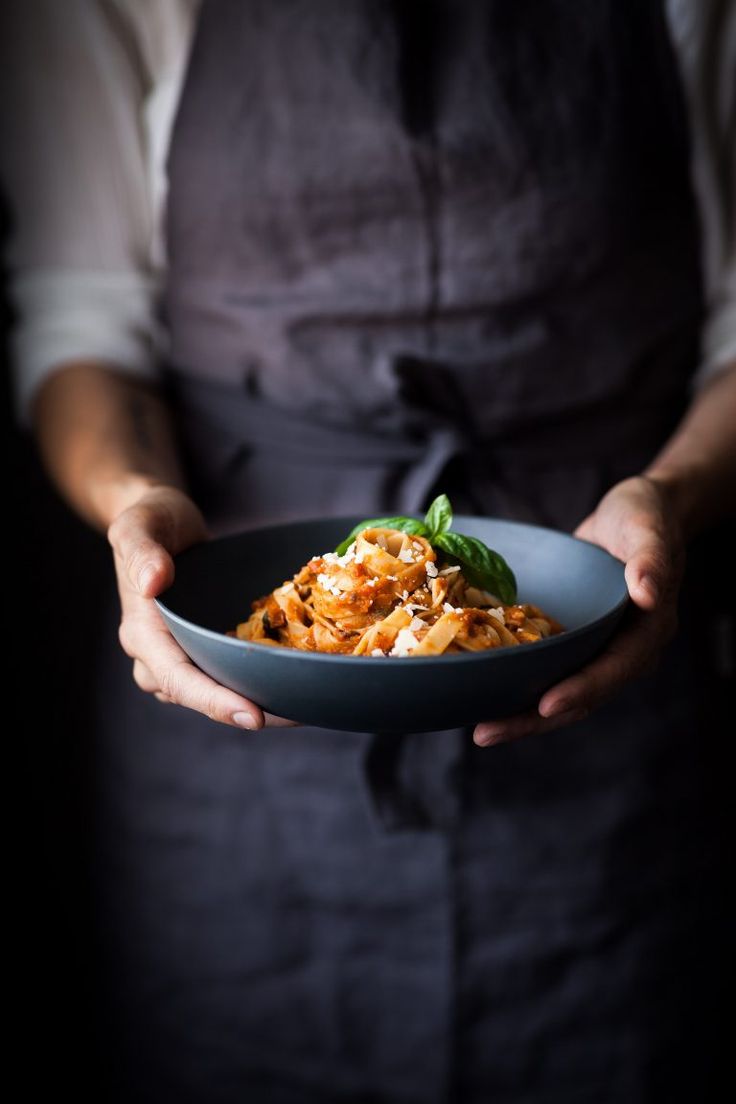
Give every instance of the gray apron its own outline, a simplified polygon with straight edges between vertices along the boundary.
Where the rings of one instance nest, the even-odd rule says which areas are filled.
[[[615,481],[640,470],[670,432],[685,404],[701,308],[696,235],[681,106],[659,4],[611,0],[577,3],[389,3],[354,0],[211,0],[203,6],[170,155],[168,322],[173,336],[169,388],[195,495],[216,532],[301,516],[422,510],[437,491],[447,490],[456,508],[571,528]],[[692,954],[707,929],[711,955],[718,945],[706,787],[692,672],[684,649],[674,645],[660,671],[572,729],[481,752],[463,730],[389,738],[304,729],[244,734],[107,683],[119,703],[100,757],[104,796],[100,859],[105,951],[113,976],[115,1056],[124,1098],[186,1102],[559,1104],[703,1099],[710,1058],[704,1036],[714,992],[712,959]],[[121,658],[110,680],[129,677]]]

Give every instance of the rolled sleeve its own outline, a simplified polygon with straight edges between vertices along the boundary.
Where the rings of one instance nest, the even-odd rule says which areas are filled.
[[[733,194],[733,182],[736,178],[736,145],[733,132],[733,105],[736,100],[736,6],[723,4],[715,0],[666,0],[673,41],[675,45],[692,125],[692,176],[700,211],[706,298],[706,315],[701,336],[701,356],[692,382],[696,391],[719,373],[736,365],[736,207]]]
[[[36,271],[16,276],[13,285],[13,297],[18,316],[13,342],[13,376],[16,410],[20,421],[27,424],[34,397],[41,384],[50,374],[72,362],[90,360],[106,364],[118,371],[153,381],[158,377],[161,359],[165,352],[165,333],[157,321],[158,279],[133,272],[62,271]]]
[[[99,361],[140,377],[155,378],[165,346],[159,308],[163,260],[160,247],[160,198],[154,194],[151,158],[162,154],[151,146],[150,101],[185,58],[184,20],[161,18],[168,12],[178,16],[179,6],[172,1],[140,5],[72,0],[26,0],[4,8],[0,20],[2,94],[0,98],[3,185],[9,200],[10,228],[7,253],[14,324],[11,338],[16,409],[21,420],[27,423],[33,398],[45,377],[72,361]],[[162,117],[159,130],[171,121]]]

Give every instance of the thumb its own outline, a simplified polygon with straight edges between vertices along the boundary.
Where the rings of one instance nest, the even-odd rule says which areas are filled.
[[[637,542],[626,561],[625,578],[630,596],[640,608],[649,611],[659,606],[664,596],[671,590],[675,583],[676,569],[673,556],[663,538],[650,531]]]
[[[171,555],[153,535],[160,527],[160,520],[154,507],[140,505],[128,509],[115,520],[108,531],[108,539],[132,587],[146,598],[153,598],[172,584],[174,577],[174,564]]]

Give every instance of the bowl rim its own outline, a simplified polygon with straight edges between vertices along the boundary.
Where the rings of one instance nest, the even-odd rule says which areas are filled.
[[[575,628],[535,642],[532,648],[512,649],[508,646],[486,649],[476,652],[453,653],[430,656],[403,657],[339,654],[260,644],[253,641],[246,641],[208,628],[181,616],[171,609],[162,597],[156,596],[154,601],[161,612],[179,626],[247,654],[251,652],[289,657],[287,661],[296,660],[350,664],[372,662],[376,664],[405,667],[407,658],[413,667],[460,661],[467,663],[497,660],[513,654],[539,654],[540,650],[559,646],[563,639],[568,641],[584,635],[614,616],[619,617],[631,602],[624,576],[625,564],[600,546],[561,530],[535,524],[481,515],[456,515],[455,521],[491,521],[519,529],[547,532],[574,542],[587,545],[599,554],[617,564],[621,571],[624,593],[617,603],[598,617]],[[302,518],[266,526],[255,526],[200,542],[192,547],[235,540],[263,531],[284,530],[327,522],[355,524],[354,516],[336,517]],[[179,555],[185,555],[190,549],[185,549]]]

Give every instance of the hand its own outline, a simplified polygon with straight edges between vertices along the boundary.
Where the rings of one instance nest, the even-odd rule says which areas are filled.
[[[173,582],[174,574],[173,555],[206,537],[205,523],[197,507],[184,493],[170,486],[155,486],[145,490],[134,504],[118,515],[108,530],[108,539],[113,549],[122,612],[120,639],[123,649],[133,660],[133,677],[140,689],[154,694],[159,701],[183,705],[222,723],[255,730],[266,724],[289,724],[293,723],[265,716],[257,705],[233,691],[221,686],[193,665],[166,628],[153,599]]]
[[[666,483],[642,476],[628,479],[613,487],[577,529],[575,535],[600,546],[625,563],[625,577],[630,597],[634,605],[605,651],[579,672],[552,688],[543,695],[535,711],[502,720],[482,723],[475,728],[474,740],[481,747],[564,726],[582,719],[627,683],[652,669],[662,648],[673,635],[677,625],[677,600],[684,564],[684,538],[676,512],[670,500]]]

